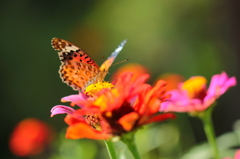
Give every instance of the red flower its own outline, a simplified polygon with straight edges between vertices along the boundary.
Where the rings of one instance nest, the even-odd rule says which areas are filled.
[[[89,98],[85,100],[75,101],[74,99],[70,102],[75,103],[85,106],[75,111],[65,111],[70,113],[66,116],[65,121],[69,126],[67,129],[66,137],[73,139],[85,138],[96,139],[105,139],[110,138],[116,136],[120,136],[125,133],[135,130],[143,125],[168,119],[176,117],[170,113],[159,114],[159,110],[161,103],[168,97],[164,96],[166,82],[161,80],[157,82],[155,86],[153,87],[145,83],[146,79],[150,76],[146,74],[142,75],[134,80],[132,80],[132,73],[125,73],[118,78],[113,89],[104,89],[97,93],[93,98]],[[56,114],[55,110],[59,112],[60,106],[56,106],[52,113]],[[63,111],[67,108],[65,107],[61,110]]]
[[[33,118],[29,118],[24,120],[17,124],[17,126],[15,127],[10,139],[9,144],[11,150],[14,155],[19,156],[32,156],[38,154],[43,151],[45,147],[49,144],[52,138],[52,135],[50,130],[48,126],[43,122],[37,119]]]

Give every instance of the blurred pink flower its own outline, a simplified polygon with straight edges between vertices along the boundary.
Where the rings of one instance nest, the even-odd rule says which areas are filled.
[[[237,150],[234,156],[234,158],[226,157],[228,158],[222,158],[225,159],[240,159],[240,149],[238,150]]]
[[[206,85],[207,81],[204,77],[200,76],[196,76],[192,77],[188,80],[183,83],[180,83],[177,90],[175,90],[168,92],[171,96],[169,100],[165,102],[163,102],[161,106],[160,111],[165,111],[186,112],[192,112],[203,111],[213,104],[215,101],[231,87],[236,85],[236,78],[234,77],[229,78],[227,74],[225,72],[221,72],[223,73],[215,75],[212,78],[208,90]]]

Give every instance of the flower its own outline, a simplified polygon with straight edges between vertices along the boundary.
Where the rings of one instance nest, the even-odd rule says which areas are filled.
[[[19,123],[15,127],[10,139],[9,144],[11,152],[17,156],[22,156],[20,157],[27,156],[31,156],[36,155],[40,153],[48,146],[52,139],[52,133],[48,125],[47,125],[43,122],[35,118],[29,118],[23,120]]]
[[[166,92],[176,89],[177,89],[179,83],[183,82],[184,80],[184,79],[181,75],[172,73],[166,73],[161,75],[156,79],[158,80],[160,79],[166,81],[167,83],[166,88]]]
[[[147,74],[149,71],[144,66],[137,63],[129,63],[121,67],[113,74],[111,79],[115,80],[116,79],[126,72],[132,72],[133,74],[133,78],[132,76],[131,80],[135,80],[138,77],[144,74]]]
[[[96,93],[105,88],[112,88],[115,86],[111,83],[107,82],[99,82],[95,84],[96,83],[94,83],[90,85],[86,88],[85,93],[86,94],[91,97],[93,97]]]
[[[73,106],[77,105],[78,106],[81,108],[85,107],[84,106],[81,102],[88,99],[92,99],[93,96],[98,92],[103,89],[108,88],[113,88],[114,86],[113,84],[106,82],[97,82],[99,83],[94,83],[88,86],[84,92],[80,92],[79,94],[67,96],[62,98],[61,101],[62,102],[71,102],[70,105]],[[74,112],[76,110],[70,107],[61,105],[56,105],[58,106],[54,106],[51,110],[51,117],[52,117],[57,114],[66,114],[64,113],[70,114]]]
[[[167,101],[163,103],[160,109],[160,111],[188,112],[192,113],[206,110],[209,106],[210,106],[223,94],[231,87],[236,85],[236,78],[234,77],[229,78],[227,74],[224,71],[220,74],[214,75],[211,80],[209,88],[207,89],[206,83],[207,81],[204,77],[200,76],[196,76],[192,77],[188,80],[183,83],[180,83],[177,90],[170,91],[169,94],[171,94],[171,98]]]
[[[157,82],[155,86],[153,87],[145,83],[145,82],[149,76],[148,74],[141,75],[134,80],[132,80],[132,73],[127,72],[121,75],[117,80],[112,89],[108,88],[103,89],[97,93],[96,93],[94,97],[83,100],[78,100],[72,99],[71,102],[77,105],[81,105],[81,109],[73,110],[74,109],[69,109],[65,106],[55,106],[52,110],[52,114],[58,114],[54,111],[68,113],[64,121],[70,126],[67,129],[66,137],[73,139],[85,138],[96,139],[106,139],[111,138],[115,136],[120,136],[128,132],[133,131],[142,126],[151,123],[175,118],[175,115],[171,113],[159,113],[159,109],[163,101],[164,101],[169,97],[164,95],[166,82],[161,80]]]
[[[222,159],[240,159],[240,149],[238,150],[237,150],[234,156],[234,158],[228,158],[230,157],[224,158]]]

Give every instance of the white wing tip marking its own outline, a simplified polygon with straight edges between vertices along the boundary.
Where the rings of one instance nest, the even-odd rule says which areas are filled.
[[[127,39],[125,39],[125,40],[121,42],[121,43],[114,51],[108,59],[112,57],[116,57],[123,48],[125,44],[127,41]]]
[[[127,41],[127,39],[126,39],[122,42],[121,43],[116,49],[114,52],[120,52],[124,46]]]

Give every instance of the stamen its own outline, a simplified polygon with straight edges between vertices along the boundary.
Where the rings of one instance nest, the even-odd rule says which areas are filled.
[[[204,77],[198,76],[194,77],[193,77],[186,81],[182,84],[182,89],[186,91],[187,91],[189,97],[192,98],[196,98],[198,96],[203,94],[206,90],[206,85],[207,81]]]
[[[97,130],[101,130],[101,126],[99,121],[100,119],[99,118],[99,114],[93,113],[94,114],[89,114],[85,116],[86,122],[90,125],[95,129]]]
[[[99,83],[92,84],[87,87],[85,91],[85,95],[86,94],[89,96],[93,97],[96,93],[105,88],[109,88],[110,89],[114,87],[115,86],[111,83],[107,82],[97,82]]]

